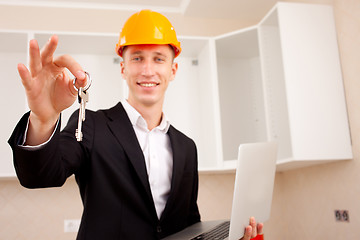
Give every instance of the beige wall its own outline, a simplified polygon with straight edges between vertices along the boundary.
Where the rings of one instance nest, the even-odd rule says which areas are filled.
[[[0,181],[0,240],[73,240],[77,237],[75,233],[64,233],[64,219],[78,219],[81,217],[82,207],[78,189],[74,178],[70,178],[62,188],[40,189],[26,189],[20,186],[17,180],[6,180]]]
[[[359,69],[360,57],[360,0],[300,0],[291,2],[303,2],[332,4],[334,8],[345,88],[353,146],[354,160],[327,164],[280,173],[276,175],[271,218],[265,225],[266,240],[294,240],[315,239],[319,240],[360,239],[360,231],[358,227],[360,223],[360,130],[360,93]],[[0,239],[12,240],[17,239],[37,240],[58,239],[75,239],[74,233],[63,233],[63,219],[78,219],[81,214],[81,203],[75,181],[70,178],[64,187],[56,189],[30,190],[20,187],[17,180],[0,180]],[[103,11],[94,11],[66,10],[66,16],[62,16],[65,11],[40,8],[4,7],[0,6],[0,29],[22,29],[106,32],[116,32],[122,24],[121,20],[129,14],[109,11],[105,16]],[[199,206],[204,220],[229,218],[232,197],[234,174],[200,174]],[[180,35],[214,35],[245,27],[256,23],[243,23],[214,19],[207,20],[201,19],[183,19],[177,15],[171,15],[172,20],[176,22],[177,30]],[[350,211],[350,223],[335,222],[334,209],[345,209]],[[107,25],[106,22],[117,22],[119,25]],[[32,17],[45,14],[43,18]]]

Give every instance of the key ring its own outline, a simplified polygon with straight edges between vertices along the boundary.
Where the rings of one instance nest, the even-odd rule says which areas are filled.
[[[87,80],[88,80],[86,85],[83,89],[83,91],[87,91],[90,87],[92,83],[92,79],[89,73],[85,71],[84,72],[87,76]],[[77,78],[74,78],[73,82],[73,86],[76,91],[80,91],[79,90],[75,85],[75,81],[76,83]]]

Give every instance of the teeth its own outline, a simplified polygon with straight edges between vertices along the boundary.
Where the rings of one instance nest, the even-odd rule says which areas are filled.
[[[154,83],[141,83],[140,85],[144,87],[152,87],[157,85]]]

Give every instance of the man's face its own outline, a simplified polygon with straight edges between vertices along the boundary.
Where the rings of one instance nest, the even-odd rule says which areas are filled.
[[[177,71],[178,65],[173,62],[174,55],[173,50],[169,45],[132,45],[125,48],[123,55],[124,61],[120,63],[122,77],[126,80],[129,88],[129,93],[128,102],[134,106],[140,105],[147,106],[152,106],[155,104],[160,104],[156,106],[162,107],[163,101],[165,96],[165,92],[168,86],[169,82],[173,80]]]

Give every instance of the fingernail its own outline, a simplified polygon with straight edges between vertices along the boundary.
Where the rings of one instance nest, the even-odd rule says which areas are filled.
[[[82,71],[78,71],[77,74],[77,78],[82,79],[82,80],[86,78],[84,77],[86,77],[84,72]]]

